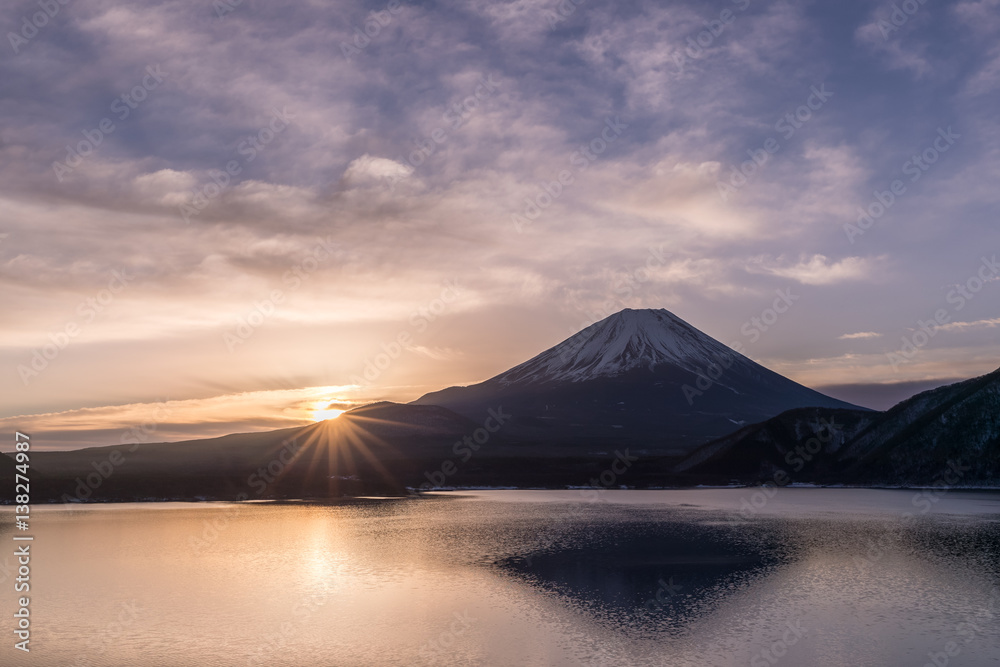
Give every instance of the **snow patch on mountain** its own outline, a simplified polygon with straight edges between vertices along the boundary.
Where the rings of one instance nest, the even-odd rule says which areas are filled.
[[[562,343],[492,379],[504,385],[558,382],[580,382],[602,377],[613,377],[632,370],[670,364],[697,373],[704,373],[711,364],[746,366],[752,372],[751,362],[729,348],[691,326],[665,309],[626,309],[586,328]]]

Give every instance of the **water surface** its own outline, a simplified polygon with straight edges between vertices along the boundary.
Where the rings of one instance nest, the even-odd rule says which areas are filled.
[[[339,504],[136,504],[38,508],[33,516],[32,613],[34,632],[29,657],[13,650],[11,637],[0,646],[0,663],[49,667],[285,665],[299,667],[370,665],[924,665],[951,650],[950,665],[1000,665],[1000,636],[995,615],[1000,612],[1000,495],[953,490],[943,495],[905,491],[786,488],[768,498],[752,488],[655,491],[490,491],[438,494],[422,499],[375,499]],[[4,568],[0,611],[9,619],[14,607],[11,572]],[[11,545],[12,513],[0,513],[0,539]]]

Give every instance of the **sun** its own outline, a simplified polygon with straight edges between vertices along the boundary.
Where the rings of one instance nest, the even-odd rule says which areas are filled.
[[[318,409],[312,412],[312,417],[313,421],[318,422],[336,418],[343,414],[346,410],[335,409]],[[326,404],[324,402],[323,406],[325,408]]]
[[[332,387],[318,387],[313,390],[310,400],[306,400],[299,404],[297,411],[299,416],[308,418],[315,422],[320,422],[335,419],[357,406],[356,402],[349,399],[341,398],[338,392],[354,387]]]

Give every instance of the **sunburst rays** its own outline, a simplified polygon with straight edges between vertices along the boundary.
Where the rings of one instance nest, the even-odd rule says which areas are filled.
[[[287,478],[292,475],[300,479],[304,489],[322,489],[333,496],[339,496],[343,492],[355,492],[360,489],[382,488],[399,489],[399,483],[383,463],[384,457],[396,455],[397,449],[379,434],[398,422],[366,415],[358,411],[342,411],[338,419],[329,419],[303,428],[296,437],[301,443],[291,464],[282,472],[281,477]]]

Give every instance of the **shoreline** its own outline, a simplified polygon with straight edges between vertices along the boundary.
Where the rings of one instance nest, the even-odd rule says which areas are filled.
[[[236,499],[200,497],[196,498],[147,497],[143,498],[90,500],[69,502],[59,501],[34,501],[33,506],[40,508],[58,506],[83,507],[116,504],[142,504],[175,503],[203,504],[213,503],[244,504],[308,504],[345,505],[375,501],[393,501],[417,499],[429,494],[459,493],[474,491],[590,491],[593,487],[579,486],[557,488],[547,487],[471,486],[467,487],[448,487],[414,490],[407,494],[395,495],[377,495],[343,496],[334,498],[314,497],[264,498],[240,500]],[[780,488],[807,490],[840,490],[921,491],[934,490],[952,492],[1000,492],[1000,486],[955,486],[911,485],[902,486],[888,485],[846,485],[842,484],[824,485],[799,483]],[[602,489],[603,492],[626,491],[640,492],[683,491],[709,491],[763,488],[763,485],[732,485],[720,486],[699,485],[680,487],[657,487]],[[0,509],[14,506],[15,502],[4,499],[0,501]]]

